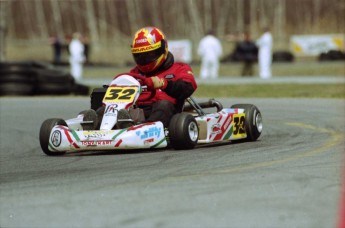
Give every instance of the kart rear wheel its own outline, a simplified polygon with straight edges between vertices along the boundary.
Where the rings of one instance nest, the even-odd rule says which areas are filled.
[[[51,118],[44,121],[41,126],[39,135],[40,143],[42,149],[45,154],[50,156],[54,156],[66,154],[64,153],[66,152],[54,151],[49,150],[49,141],[51,130],[52,130],[54,126],[59,125],[67,126],[67,123],[62,119],[55,118]]]
[[[245,127],[247,135],[246,141],[255,141],[258,139],[262,132],[263,126],[262,118],[260,110],[254,105],[250,104],[236,104],[230,107],[233,108],[237,108],[244,109],[245,111]]]
[[[193,149],[197,143],[198,139],[199,131],[197,123],[194,117],[187,113],[182,113],[184,112],[176,114],[172,117],[172,118],[170,122],[168,130],[169,130],[169,135],[170,143],[171,147],[177,150],[189,149]]]

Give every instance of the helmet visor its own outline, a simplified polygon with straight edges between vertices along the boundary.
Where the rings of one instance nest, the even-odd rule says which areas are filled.
[[[134,59],[137,64],[140,65],[146,65],[151,63],[155,61],[163,54],[164,50],[163,48],[160,48],[149,52],[139,53],[137,53],[133,54]]]

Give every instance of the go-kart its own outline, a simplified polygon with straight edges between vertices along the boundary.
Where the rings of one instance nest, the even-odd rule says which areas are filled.
[[[136,102],[148,100],[155,95],[155,90],[149,92],[143,82],[142,76],[125,74],[117,77],[107,86],[94,89],[91,95],[91,109],[80,112],[76,118],[66,120],[54,118],[45,120],[41,126],[39,136],[40,144],[44,153],[51,156],[84,151],[108,151],[134,149],[165,148],[167,147],[179,150],[193,149],[197,144],[208,144],[218,142],[239,140],[246,141],[256,141],[261,134],[263,127],[261,112],[254,104],[236,104],[224,109],[221,103],[213,99],[199,103],[191,97],[187,98],[180,111],[172,117],[169,125],[166,129],[160,121],[152,122],[145,122],[143,110],[136,106]],[[207,113],[206,111],[215,108],[216,112]]]

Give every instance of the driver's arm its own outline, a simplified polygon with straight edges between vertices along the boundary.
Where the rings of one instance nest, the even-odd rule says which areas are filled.
[[[169,80],[167,81],[167,85],[165,89],[164,90],[166,93],[172,97],[176,98],[178,100],[183,100],[191,96],[195,90],[193,87],[192,83],[180,79],[176,81]]]
[[[165,79],[163,73],[163,77],[166,81],[166,85],[165,88],[161,89],[164,91],[169,95],[179,100],[183,100],[191,96],[195,90],[196,90],[197,86],[191,67],[189,65],[180,63],[181,64],[176,64],[176,69],[174,73],[174,77],[170,79]]]

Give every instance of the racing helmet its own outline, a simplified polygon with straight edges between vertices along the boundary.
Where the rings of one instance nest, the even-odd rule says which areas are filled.
[[[167,41],[165,36],[161,30],[155,27],[144,27],[139,30],[135,33],[131,47],[131,51],[134,59],[139,70],[145,73],[149,73],[152,72],[162,65],[167,58],[168,54],[168,48]]]

